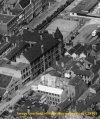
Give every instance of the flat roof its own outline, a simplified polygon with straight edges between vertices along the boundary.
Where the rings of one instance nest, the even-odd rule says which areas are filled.
[[[50,87],[42,85],[38,85],[38,90],[41,91],[54,94],[61,95],[63,91],[62,89]]]
[[[10,19],[12,19],[16,16],[12,15],[0,14],[0,22],[7,23],[10,21],[12,20]]]

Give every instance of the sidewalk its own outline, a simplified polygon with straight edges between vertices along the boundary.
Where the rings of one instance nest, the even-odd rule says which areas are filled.
[[[42,21],[46,19],[47,17],[52,15],[60,6],[65,4],[67,0],[61,0],[61,2],[57,2],[52,6],[49,7],[46,11],[41,14],[27,25],[26,27],[29,27],[30,31],[33,27],[33,29],[37,27],[36,26],[42,23]]]

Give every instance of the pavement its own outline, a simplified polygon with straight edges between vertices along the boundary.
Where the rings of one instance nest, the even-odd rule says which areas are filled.
[[[33,86],[35,86],[39,84],[40,80],[40,77],[46,72],[43,73],[37,77],[32,81],[27,84],[21,89],[17,91],[15,96],[11,101],[7,102],[4,103],[0,105],[0,114],[2,114],[2,112],[3,112],[9,108],[9,107],[14,105],[15,103],[16,105],[16,101],[17,103],[19,99],[21,99],[24,94],[28,92],[27,91],[31,90],[31,86],[35,85]],[[54,68],[50,68],[46,70],[47,72],[52,70]]]
[[[42,21],[46,19],[47,17],[52,15],[60,6],[65,4],[67,0],[62,0],[59,2],[57,2],[51,6],[49,6],[49,7],[46,11],[42,13],[36,18],[29,23],[26,27],[28,27],[30,30],[36,28],[37,26],[38,25],[42,23]]]

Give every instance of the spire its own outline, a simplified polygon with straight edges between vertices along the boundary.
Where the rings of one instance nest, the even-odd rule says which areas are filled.
[[[63,36],[61,32],[58,27],[57,27],[56,31],[54,35],[56,39],[60,39],[59,38],[63,40]]]

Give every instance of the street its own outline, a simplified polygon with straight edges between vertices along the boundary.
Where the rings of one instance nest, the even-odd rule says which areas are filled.
[[[46,72],[43,73],[37,77],[32,81],[25,85],[22,89],[17,91],[16,94],[16,95],[11,101],[7,102],[4,103],[0,105],[0,114],[1,114],[11,106],[13,106],[20,98],[21,100],[21,98],[26,92],[30,90],[32,85],[36,86],[37,85],[38,85],[40,81],[40,77]],[[47,72],[52,70],[52,68],[51,68],[50,68],[45,71]]]
[[[46,11],[42,13],[36,18],[32,21],[25,27],[27,27],[31,30],[35,28],[36,28],[37,25],[41,24],[43,20],[44,20],[49,16],[50,16],[61,6],[65,4],[67,0],[61,0],[60,2],[56,2],[54,5],[50,6],[49,7]]]

